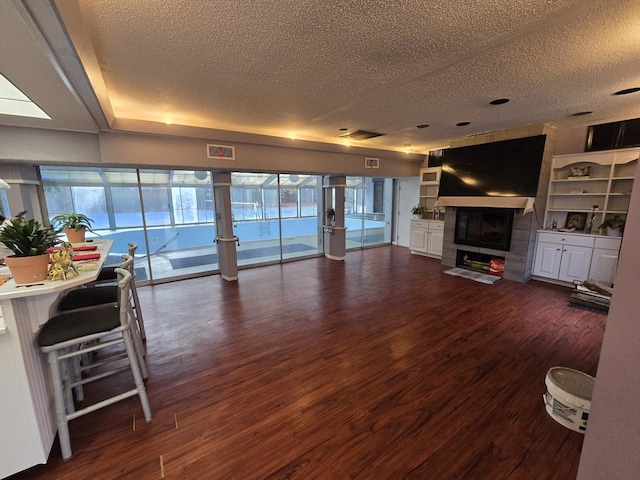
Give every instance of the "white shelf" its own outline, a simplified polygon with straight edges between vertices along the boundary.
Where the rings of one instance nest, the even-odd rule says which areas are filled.
[[[605,192],[581,192],[579,193],[554,193],[548,194],[551,196],[605,196],[608,194]]]
[[[559,228],[564,228],[569,213],[587,213],[587,223],[593,210],[593,205],[598,205],[594,222],[594,229],[606,219],[616,215],[626,215],[629,205],[630,193],[633,187],[634,175],[640,155],[640,148],[626,149],[556,156],[553,158],[547,198],[547,207],[544,220],[544,228],[550,228],[555,218]],[[569,177],[572,167],[587,167],[591,169],[589,177]]]

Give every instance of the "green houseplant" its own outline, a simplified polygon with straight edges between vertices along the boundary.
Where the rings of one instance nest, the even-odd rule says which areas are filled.
[[[411,212],[414,216],[419,217],[423,217],[428,214],[428,210],[425,206],[421,204],[416,204],[418,205],[413,206],[411,210]]]
[[[51,220],[59,232],[64,232],[67,236],[69,243],[80,243],[85,241],[85,235],[87,230],[93,232],[91,225],[93,224],[93,220],[83,214],[73,212],[71,213],[61,214],[54,216]]]
[[[333,207],[329,207],[326,211],[326,215],[327,219],[331,222],[333,222],[335,218],[335,210]]]
[[[621,218],[620,215],[614,215],[613,217],[605,219],[605,221],[598,228],[602,230],[606,230],[607,235],[612,236],[621,236],[624,229],[625,223],[625,219]]]
[[[47,250],[60,242],[57,232],[51,227],[45,227],[36,220],[27,220],[22,217],[3,224],[0,230],[0,242],[15,254],[5,257],[5,263],[10,270],[17,284],[27,284],[42,281],[47,278],[49,257]]]

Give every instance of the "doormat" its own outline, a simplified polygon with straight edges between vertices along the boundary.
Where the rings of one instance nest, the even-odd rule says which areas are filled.
[[[443,271],[443,273],[454,276],[457,276],[473,280],[481,283],[488,284],[492,284],[501,278],[498,276],[470,270],[462,268],[458,267]]]

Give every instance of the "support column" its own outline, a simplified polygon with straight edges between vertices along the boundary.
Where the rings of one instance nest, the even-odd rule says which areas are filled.
[[[231,186],[231,172],[213,172],[213,178],[214,194],[216,214],[216,228],[217,234],[215,240],[217,244],[218,260],[221,277],[225,280],[230,281],[236,281],[238,276],[236,244],[239,239],[234,235],[233,229],[230,188]]]
[[[346,249],[346,232],[344,211],[346,180],[346,176],[332,176],[325,177],[324,192],[325,213],[324,218],[324,242],[325,256],[333,260],[344,260]],[[335,211],[334,222],[329,222],[326,216],[326,208],[333,207]]]

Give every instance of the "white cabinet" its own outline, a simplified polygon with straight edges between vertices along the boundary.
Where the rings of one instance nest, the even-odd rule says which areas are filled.
[[[412,252],[426,253],[428,246],[428,228],[423,228],[420,224],[424,222],[413,220],[411,221],[410,240],[410,248]]]
[[[557,279],[560,271],[560,264],[562,253],[562,245],[557,243],[538,241],[536,245],[536,251],[533,270],[533,275]]]
[[[594,235],[576,234],[559,232],[539,231],[537,238],[533,270],[534,276],[571,283],[575,280],[582,281],[590,278],[611,284],[614,281],[617,263],[617,257],[620,246],[620,238],[599,237]]]
[[[588,223],[593,207],[597,205],[596,216],[591,233],[597,233],[597,228],[603,221],[616,215],[623,217],[627,214],[634,176],[640,154],[640,148],[624,149],[556,156],[553,158],[544,223],[544,228],[550,228],[555,220],[558,228],[566,227],[569,214],[586,217],[585,227]]]
[[[609,284],[613,284],[616,276],[619,250],[621,245],[621,238],[596,238],[592,258],[589,278]]]
[[[442,253],[444,230],[444,222],[436,220],[411,220],[410,243],[410,248],[412,253],[420,254],[434,257],[441,258]]]
[[[562,281],[571,282],[575,280],[587,280],[591,262],[592,248],[573,245],[564,245],[560,262],[560,269],[558,279]]]
[[[441,259],[443,250],[444,228],[444,222],[430,222],[430,228],[428,236],[428,243],[427,254],[435,256]]]

